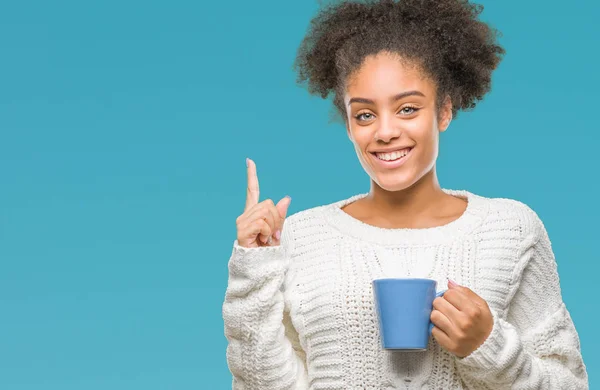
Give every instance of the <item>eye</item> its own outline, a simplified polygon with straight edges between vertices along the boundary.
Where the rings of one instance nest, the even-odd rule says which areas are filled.
[[[418,111],[419,109],[419,108],[412,106],[404,106],[400,111],[400,113],[402,113],[406,115],[409,115],[414,113]],[[408,109],[410,111],[406,112],[408,111],[404,111]]]
[[[356,115],[355,116],[356,119],[360,121],[367,121],[372,119],[373,118],[373,114],[372,113],[364,112]],[[369,117],[364,117],[367,116]]]

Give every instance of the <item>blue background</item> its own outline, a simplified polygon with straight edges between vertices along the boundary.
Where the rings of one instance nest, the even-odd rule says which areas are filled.
[[[111,0],[99,2],[59,1],[3,1],[0,11],[0,388],[10,390],[69,389],[227,389],[232,383],[227,367],[221,308],[227,281],[227,264],[235,234],[235,219],[243,210],[246,192],[245,157],[257,161],[262,200],[292,195],[291,213],[344,198],[369,189],[369,179],[362,169],[341,124],[329,122],[330,102],[311,96],[296,85],[292,65],[298,45],[318,4],[314,1],[159,2]],[[600,268],[597,243],[599,217],[597,170],[599,163],[597,44],[600,38],[599,2],[488,0],[482,17],[504,32],[501,41],[508,53],[494,76],[493,92],[473,112],[461,114],[443,135],[438,166],[442,187],[463,188],[483,195],[516,198],[530,205],[546,223],[557,257],[564,299],[577,326],[592,387],[600,385],[598,349],[595,285]]]

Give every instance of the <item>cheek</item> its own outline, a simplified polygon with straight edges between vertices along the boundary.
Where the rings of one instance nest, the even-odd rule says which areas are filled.
[[[417,147],[417,154],[415,157],[422,163],[429,163],[431,159],[435,159],[437,155],[438,145],[438,137],[436,133],[430,128],[421,128],[417,130],[419,131],[414,131],[407,135],[416,143]]]
[[[435,144],[436,140],[436,135],[437,130],[434,125],[430,118],[424,118],[421,120],[416,120],[409,124],[406,128],[406,135],[413,140],[420,146],[424,149],[431,148],[431,146]]]
[[[365,129],[365,130],[359,129],[361,130],[357,131],[356,130],[352,132],[352,136],[356,148],[363,151],[367,148],[370,143],[372,139],[372,136],[371,136],[369,131]]]
[[[430,138],[422,139],[418,142],[419,147],[418,149],[417,160],[424,164],[429,164],[431,160],[436,158],[437,145],[434,139]]]

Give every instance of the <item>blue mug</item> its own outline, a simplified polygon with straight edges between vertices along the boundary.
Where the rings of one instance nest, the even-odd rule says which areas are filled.
[[[433,300],[437,297],[442,296],[446,290],[436,293],[437,281],[431,279],[413,278],[387,278],[373,280],[372,284],[375,303],[378,315],[382,346],[385,349],[413,351],[426,351],[433,326],[430,320],[430,316],[433,308]]]

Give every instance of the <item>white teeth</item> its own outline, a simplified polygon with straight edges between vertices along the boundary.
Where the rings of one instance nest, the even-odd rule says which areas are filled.
[[[376,154],[377,158],[382,159],[380,160],[391,161],[396,160],[403,157],[407,155],[410,150],[409,148],[398,151],[397,151],[390,153],[381,153],[377,152]]]

